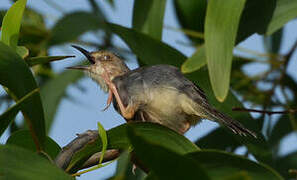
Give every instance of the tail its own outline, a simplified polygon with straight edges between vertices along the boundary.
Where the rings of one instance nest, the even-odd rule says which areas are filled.
[[[208,116],[212,117],[212,119],[214,119],[218,122],[226,126],[236,134],[238,134],[242,136],[246,136],[249,135],[255,138],[257,138],[257,134],[252,131],[246,128],[240,123],[238,121],[234,120],[230,117],[224,114],[213,108],[207,110],[209,110]]]

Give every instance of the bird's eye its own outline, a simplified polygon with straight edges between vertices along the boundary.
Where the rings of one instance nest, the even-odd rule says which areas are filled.
[[[104,55],[103,58],[105,60],[110,60],[110,56],[108,55]]]

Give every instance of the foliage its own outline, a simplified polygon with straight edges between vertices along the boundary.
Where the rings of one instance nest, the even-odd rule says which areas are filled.
[[[18,0],[8,9],[0,10],[1,37],[0,48],[0,83],[7,94],[0,96],[1,107],[8,106],[0,116],[0,136],[9,128],[9,137],[5,145],[0,145],[0,176],[9,179],[75,179],[67,174],[79,171],[84,162],[95,153],[105,148],[110,149],[117,148],[130,153],[124,153],[120,158],[116,174],[110,179],[289,179],[294,177],[297,168],[296,159],[297,151],[282,155],[278,153],[284,137],[297,130],[296,104],[297,100],[297,82],[287,71],[292,56],[297,46],[297,41],[286,55],[281,55],[280,51],[284,25],[297,17],[297,2],[289,0],[221,0],[173,0],[177,20],[181,27],[181,32],[189,38],[192,47],[197,50],[188,58],[178,50],[162,41],[166,4],[171,2],[164,0],[134,0],[132,28],[108,22],[105,14],[95,0],[88,0],[92,8],[92,11],[78,11],[66,13],[50,28],[46,26],[46,12],[41,12],[26,6],[27,0]],[[60,150],[59,145],[47,135],[55,119],[55,115],[63,98],[70,98],[65,89],[83,77],[83,73],[68,71],[57,73],[53,70],[51,62],[73,57],[68,55],[58,56],[50,56],[49,49],[69,43],[83,44],[94,48],[115,50],[119,48],[111,41],[114,35],[119,36],[131,50],[119,51],[136,54],[139,65],[169,64],[179,67],[186,76],[201,87],[205,91],[210,103],[220,110],[230,115],[258,134],[258,139],[236,136],[220,126],[194,143],[183,136],[165,127],[149,123],[141,123],[125,124],[108,130],[103,145],[100,139],[88,144],[74,154],[65,172],[51,164]],[[264,58],[256,55],[252,57],[234,55],[233,51],[236,45],[255,33],[262,34],[267,52]],[[255,119],[245,112],[232,111],[232,107],[242,108],[247,101],[251,105],[261,107],[263,113],[270,113],[278,106],[288,111],[282,112],[274,125],[271,121],[271,116],[262,115]],[[241,69],[256,62],[265,63],[270,67],[264,73],[253,76],[247,74]],[[150,171],[147,175],[139,169],[132,176],[130,156],[138,159]],[[90,42],[80,37],[87,33],[93,33],[98,39],[94,42]],[[235,155],[235,150],[242,146],[246,147],[246,156]],[[23,122],[18,126],[14,121],[18,112],[22,112]],[[261,89],[260,83],[270,84],[270,89]],[[115,8],[116,2],[110,0],[105,2]],[[281,98],[276,92],[283,94]],[[247,157],[253,157],[253,161]]]

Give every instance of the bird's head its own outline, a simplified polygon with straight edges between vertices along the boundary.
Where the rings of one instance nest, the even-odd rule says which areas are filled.
[[[91,78],[99,84],[104,91],[108,90],[106,82],[106,78],[108,78],[111,82],[115,77],[120,76],[130,71],[128,67],[126,65],[123,60],[116,55],[110,52],[102,50],[101,51],[89,52],[86,50],[78,46],[73,45],[72,47],[73,47],[78,50],[83,54],[84,54],[90,63],[90,65],[84,66],[78,66],[68,67],[68,69],[75,69],[82,70],[88,74]]]

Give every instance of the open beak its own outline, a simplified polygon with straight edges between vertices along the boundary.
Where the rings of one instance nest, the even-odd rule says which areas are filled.
[[[95,64],[95,62],[93,56],[92,57],[91,53],[84,49],[78,46],[74,45],[72,45],[72,47],[78,50],[83,54],[85,55],[88,60],[91,64]],[[88,70],[89,68],[89,66],[85,66],[79,65],[77,66],[67,67],[67,69],[71,69],[84,70]]]

